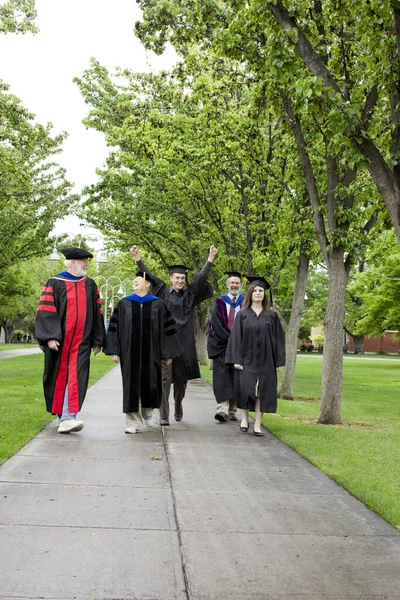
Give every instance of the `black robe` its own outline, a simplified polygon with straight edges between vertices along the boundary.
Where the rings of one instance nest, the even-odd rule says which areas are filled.
[[[266,316],[261,313],[258,317],[251,307],[239,312],[235,319],[228,344],[225,359],[226,364],[243,364],[243,371],[238,371],[236,380],[238,385],[237,402],[239,408],[254,410],[256,386],[258,381],[258,394],[260,398],[260,404],[261,412],[276,412],[277,406],[277,381],[276,368],[285,365],[285,335],[277,313],[271,309]]]
[[[180,342],[183,349],[183,353],[179,360],[181,364],[181,371],[186,381],[191,379],[200,378],[200,373],[195,342],[195,323],[194,308],[203,301],[213,296],[213,289],[207,280],[207,276],[203,272],[208,267],[203,267],[203,270],[198,273],[190,284],[178,292],[167,286],[164,281],[158,278],[148,270],[143,261],[138,261],[137,265],[140,270],[148,273],[155,283],[152,287],[152,292],[158,297],[163,300],[171,312],[177,326],[178,336]]]
[[[66,387],[68,383],[69,412],[76,413],[81,409],[87,390],[90,367],[90,354],[92,346],[103,346],[105,339],[105,329],[100,297],[95,281],[87,277],[70,279],[61,274],[49,279],[42,291],[35,323],[35,335],[45,354],[45,363],[43,381],[46,406],[49,413],[61,415]],[[51,350],[46,343],[51,340],[56,340],[61,343],[58,351]]]
[[[132,412],[137,413],[140,405],[146,408],[158,408],[161,402],[162,394],[162,375],[161,360],[179,356],[182,352],[176,332],[175,322],[164,302],[153,296],[148,297],[148,301],[139,301],[132,295],[119,301],[112,315],[107,333],[106,347],[103,352],[108,355],[118,355],[120,359],[123,387],[123,412],[128,413]]]
[[[228,316],[224,296],[216,299],[211,316],[207,336],[207,349],[208,357],[213,360],[213,389],[216,401],[220,403],[231,400],[234,396],[234,388],[235,370],[232,365],[225,363],[225,356],[230,334],[230,330],[228,324]],[[244,297],[241,293],[236,300],[236,305],[240,306],[244,299]]]

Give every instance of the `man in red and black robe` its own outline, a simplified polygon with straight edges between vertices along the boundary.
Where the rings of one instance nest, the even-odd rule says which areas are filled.
[[[68,248],[62,251],[66,258],[67,270],[50,278],[42,291],[35,324],[35,335],[45,354],[45,361],[43,381],[47,411],[60,417],[59,433],[67,433],[83,429],[83,422],[75,419],[82,406],[87,390],[90,365],[90,354],[92,347],[95,355],[104,347],[105,329],[99,291],[94,280],[85,276],[91,253],[81,248]]]

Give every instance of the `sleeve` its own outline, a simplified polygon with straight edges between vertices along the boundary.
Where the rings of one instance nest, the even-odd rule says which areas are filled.
[[[161,322],[160,326],[161,340],[161,355],[163,359],[175,358],[183,354],[183,350],[178,338],[176,325],[175,321],[166,305],[162,301],[161,310]]]
[[[98,346],[103,347],[105,344],[105,330],[103,310],[101,304],[100,293],[94,280],[92,280],[93,292],[93,322],[91,334],[91,338],[92,346]]]
[[[225,357],[225,364],[239,364],[243,365],[242,345],[243,325],[242,321],[243,317],[243,313],[239,312],[235,319],[230,335]]]
[[[61,343],[62,339],[62,326],[55,302],[53,280],[49,279],[43,288],[38,307],[35,322],[35,336],[40,346],[46,346],[49,340],[56,340]]]
[[[207,278],[211,269],[212,265],[208,260],[206,262],[202,269],[195,277],[192,283],[189,284],[188,288],[191,292],[194,298],[193,305],[195,306],[199,304],[203,301],[213,296],[213,289],[207,280]]]
[[[224,352],[226,349],[230,334],[222,325],[218,310],[217,303],[215,303],[213,309],[210,320],[207,336],[207,351],[209,358],[213,358]]]
[[[110,320],[107,332],[105,346],[102,351],[107,355],[116,355],[120,356],[120,341],[119,337],[120,315],[120,303],[119,301],[114,310]]]
[[[164,281],[160,279],[151,272],[142,260],[140,260],[136,263],[139,270],[144,272],[148,274],[155,282],[155,286],[152,286],[152,293],[163,300],[166,287],[167,287]]]
[[[285,334],[278,315],[275,311],[275,367],[281,367],[285,365],[286,358],[285,345]]]

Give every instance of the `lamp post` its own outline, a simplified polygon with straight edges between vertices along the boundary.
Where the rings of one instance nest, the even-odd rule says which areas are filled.
[[[96,282],[99,286],[100,296],[104,301],[104,317],[105,327],[107,324],[107,314],[108,308],[114,308],[114,298],[117,298],[119,300],[122,295],[125,295],[125,292],[122,281],[118,276],[113,275],[107,278],[103,276],[99,275],[94,278]],[[103,280],[105,282],[100,285],[99,280]],[[111,281],[116,279],[116,283],[113,285]],[[110,300],[110,306],[109,303],[109,298]]]
[[[83,240],[88,239],[96,239],[100,240],[102,244],[102,248],[96,252],[96,259],[97,263],[109,263],[105,250],[104,238],[99,234],[94,233],[82,234],[78,234],[70,232],[64,232],[64,233],[57,235],[55,244],[49,259],[53,261],[58,261],[60,258],[57,248],[57,240],[61,237],[67,235],[77,239],[78,247],[81,247]]]

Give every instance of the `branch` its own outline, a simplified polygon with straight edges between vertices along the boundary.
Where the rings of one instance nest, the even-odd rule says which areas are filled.
[[[297,39],[295,45],[300,56],[306,65],[312,72],[323,80],[325,87],[329,87],[339,94],[345,100],[344,96],[334,78],[302,31],[297,25],[295,20],[290,16],[287,10],[279,0],[276,5],[268,2],[267,7],[284,30],[288,32],[295,29],[297,33]]]

